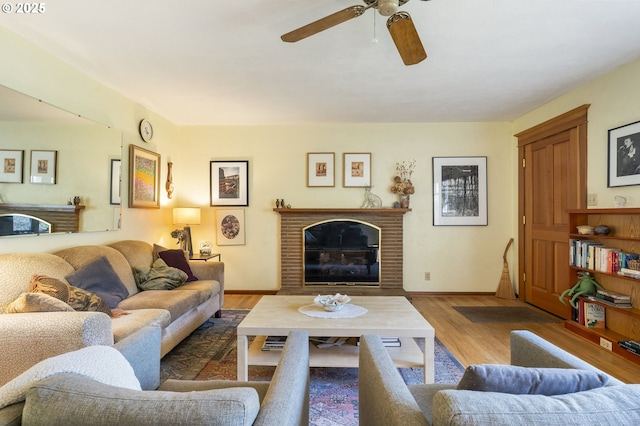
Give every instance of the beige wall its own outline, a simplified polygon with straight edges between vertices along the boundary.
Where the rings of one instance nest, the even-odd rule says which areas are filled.
[[[359,207],[362,201],[363,189],[342,187],[342,154],[346,152],[372,152],[373,191],[389,206],[396,198],[388,191],[396,162],[415,158],[417,162],[414,178],[417,193],[412,198],[412,211],[405,216],[405,289],[411,291],[495,292],[502,272],[502,253],[508,240],[517,231],[517,152],[514,134],[584,103],[591,103],[589,133],[589,192],[597,193],[601,206],[611,206],[614,194],[626,195],[632,205],[639,205],[635,188],[606,189],[606,129],[638,120],[634,113],[639,110],[640,99],[634,77],[640,73],[640,62],[633,63],[564,96],[510,123],[347,124],[296,126],[179,127],[33,47],[0,27],[0,48],[5,55],[0,74],[0,83],[121,130],[125,151],[133,143],[160,153],[162,157],[162,187],[166,176],[166,160],[174,161],[175,197],[169,201],[163,193],[161,210],[123,208],[123,227],[121,231],[57,236],[0,239],[0,252],[27,251],[48,251],[79,244],[97,244],[131,238],[171,245],[171,208],[175,206],[202,206],[203,223],[192,227],[196,247],[203,240],[215,242],[215,209],[209,206],[209,160],[250,160],[250,205],[245,208],[246,245],[213,247],[221,253],[226,264],[228,288],[238,290],[276,290],[279,286],[278,255],[278,215],[272,211],[275,198],[283,198],[294,207]],[[432,160],[433,156],[488,156],[489,225],[485,227],[432,227]],[[307,152],[336,152],[336,186],[332,188],[306,188],[306,156]],[[156,134],[151,144],[143,144],[137,133],[138,121],[145,117],[152,120]],[[431,281],[424,281],[424,272],[431,272]],[[123,155],[123,168],[127,171],[128,160]],[[508,259],[513,266],[514,253],[512,249]]]

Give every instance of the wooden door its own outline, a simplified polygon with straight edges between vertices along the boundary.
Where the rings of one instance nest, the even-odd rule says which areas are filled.
[[[519,178],[519,210],[522,221],[519,234],[519,292],[524,301],[564,318],[570,318],[570,308],[559,301],[559,295],[574,283],[569,283],[568,262],[568,208],[586,208],[586,117],[588,104],[517,135],[522,167]]]

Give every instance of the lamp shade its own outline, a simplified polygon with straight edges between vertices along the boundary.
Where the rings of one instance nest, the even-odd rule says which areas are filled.
[[[200,208],[173,208],[173,224],[194,225],[199,225],[201,220],[201,213]]]

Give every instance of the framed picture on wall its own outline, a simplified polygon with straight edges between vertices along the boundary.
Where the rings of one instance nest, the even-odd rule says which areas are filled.
[[[371,153],[344,153],[344,160],[343,187],[371,187]]]
[[[110,180],[110,205],[121,205],[121,159],[111,159]]]
[[[24,150],[8,150],[2,149],[0,152],[0,183],[23,183],[23,168]]]
[[[464,226],[487,225],[487,157],[433,157],[433,226],[453,225]]]
[[[248,206],[249,202],[248,161],[245,160],[241,161],[210,161],[210,206]]]
[[[608,187],[616,187],[623,186],[640,185],[640,121],[612,129],[608,131]]]
[[[30,182],[36,184],[56,184],[57,164],[57,151],[49,150],[31,150],[31,163]]]
[[[160,208],[160,163],[161,155],[134,145],[130,145],[129,160],[129,208]]]
[[[217,245],[245,245],[244,209],[216,209],[216,241]]]
[[[335,187],[335,153],[323,152],[319,153],[307,153],[307,187]]]

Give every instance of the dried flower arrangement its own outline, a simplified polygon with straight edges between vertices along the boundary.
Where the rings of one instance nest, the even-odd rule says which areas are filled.
[[[178,240],[176,244],[180,245],[184,250],[186,247],[186,242],[187,236],[186,232],[182,229],[175,229],[170,234],[172,238],[176,238]]]
[[[415,167],[416,160],[412,160],[408,162],[404,161],[401,163],[396,163],[396,175],[394,178],[394,183],[391,188],[391,192],[395,194],[406,195],[411,195],[415,193],[415,188],[411,180],[412,175],[414,171]]]

